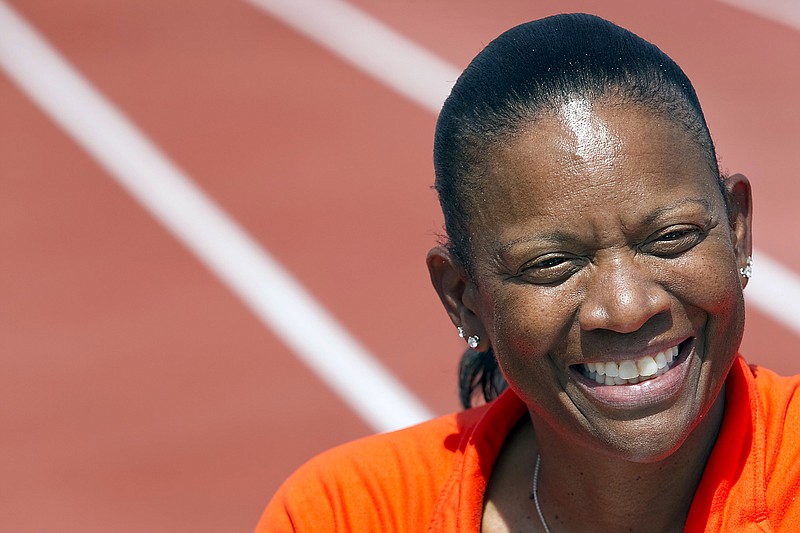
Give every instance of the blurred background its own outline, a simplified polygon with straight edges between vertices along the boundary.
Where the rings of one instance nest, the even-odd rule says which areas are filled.
[[[800,104],[800,6],[784,0],[716,0],[559,2],[454,0],[227,0],[69,0],[0,0],[0,532],[195,532],[250,531],[281,481],[311,455],[345,441],[457,409],[456,364],[463,346],[429,286],[424,258],[443,225],[432,185],[431,145],[436,110],[458,73],[487,42],[512,25],[560,11],[588,11],[604,16],[656,43],[680,63],[697,86],[724,168],[748,174],[755,189],[755,260],[743,354],[783,373],[800,372],[796,346],[800,340],[800,179]]]

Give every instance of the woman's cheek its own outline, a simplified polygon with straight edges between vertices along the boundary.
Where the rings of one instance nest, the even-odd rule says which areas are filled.
[[[688,286],[692,292],[690,300],[696,302],[696,306],[713,315],[723,316],[728,313],[738,311],[743,303],[741,285],[738,272],[735,268],[735,261],[706,261],[693,270],[695,279],[691,280]],[[720,267],[719,265],[733,265],[733,268]]]
[[[534,364],[557,344],[559,334],[569,329],[568,317],[575,314],[566,311],[566,302],[553,291],[544,291],[539,287],[523,286],[514,288],[507,297],[497,300],[494,314],[493,327],[497,339],[503,339],[502,345],[496,347],[499,356],[518,358],[524,366]]]
[[[734,250],[729,239],[719,235],[711,235],[700,245],[684,256],[654,265],[653,275],[661,278],[666,289],[683,305],[697,308],[711,314],[724,313],[734,308],[737,300],[741,298],[741,285]]]

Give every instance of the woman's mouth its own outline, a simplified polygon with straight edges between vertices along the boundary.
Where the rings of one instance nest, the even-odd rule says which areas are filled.
[[[590,363],[578,365],[578,370],[586,377],[601,385],[616,385],[635,384],[658,377],[670,369],[679,352],[679,348],[677,345],[658,353],[654,356],[646,356],[633,360],[625,360],[618,362],[608,362]]]
[[[577,378],[574,383],[584,394],[598,404],[617,410],[629,410],[653,407],[676,398],[682,391],[692,368],[697,365],[689,365],[694,353],[695,339],[691,338],[653,355],[613,362],[597,362],[572,365],[571,370]]]

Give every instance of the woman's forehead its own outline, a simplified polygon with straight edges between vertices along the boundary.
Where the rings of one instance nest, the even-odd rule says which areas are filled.
[[[599,154],[614,155],[618,149],[620,141],[619,137],[609,128],[603,117],[593,110],[593,103],[584,97],[576,96],[568,99],[556,112],[556,117],[564,126],[565,140],[569,143],[570,151],[577,157],[584,160],[589,160]]]
[[[704,178],[715,178],[708,166],[705,153],[686,129],[672,121],[638,106],[623,107],[592,104],[584,100],[571,100],[554,112],[542,115],[513,134],[490,146],[486,151],[487,170],[484,186],[496,185],[502,189],[535,188],[539,194],[558,193],[580,190],[582,184],[587,187],[610,185],[634,184],[638,175],[680,179],[688,175]]]
[[[493,218],[501,212],[511,215],[570,215],[588,209],[611,209],[619,205],[629,209],[652,209],[683,196],[716,198],[718,189],[715,176],[708,165],[706,155],[685,128],[639,107],[626,108],[599,105],[575,100],[567,103],[556,112],[539,117],[525,128],[489,149],[487,155],[487,171],[481,181],[481,202],[474,204],[484,220],[488,214]]]

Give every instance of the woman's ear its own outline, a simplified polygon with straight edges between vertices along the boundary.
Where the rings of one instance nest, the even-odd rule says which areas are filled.
[[[428,253],[426,261],[432,283],[440,299],[454,326],[464,328],[464,332],[468,336],[476,335],[480,337],[485,337],[485,332],[477,313],[476,288],[470,276],[462,265],[445,247],[438,246],[431,249]]]
[[[746,267],[748,259],[752,254],[752,200],[751,187],[748,179],[743,174],[735,174],[723,178],[723,184],[728,197],[728,210],[737,258],[737,265],[741,269]],[[747,277],[742,278],[743,287],[747,284]]]

